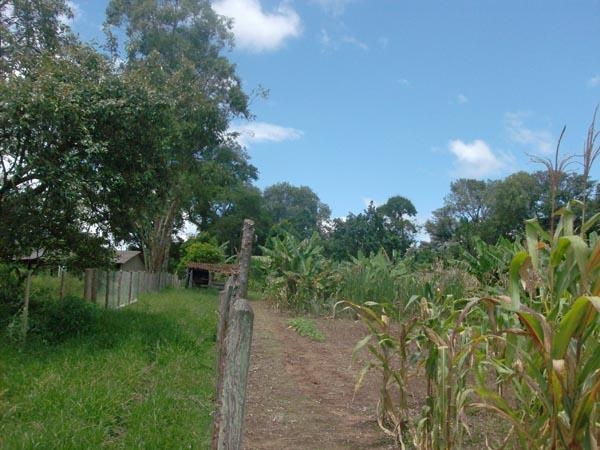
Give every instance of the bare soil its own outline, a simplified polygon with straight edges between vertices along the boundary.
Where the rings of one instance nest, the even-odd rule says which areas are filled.
[[[361,322],[348,319],[315,318],[316,325],[325,336],[325,342],[316,342],[298,335],[295,330],[288,328],[287,322],[292,316],[286,313],[277,311],[263,301],[252,302],[255,317],[246,412],[244,446],[245,450],[292,449],[396,449],[394,441],[383,433],[377,425],[375,411],[377,400],[377,374],[374,370],[367,375],[360,390],[355,393],[355,384],[363,363],[352,359],[352,351],[357,342],[366,335],[366,329]]]
[[[273,309],[267,301],[256,301],[251,303],[255,315],[246,408],[245,431],[243,445],[244,450],[270,450],[397,449],[394,439],[381,432],[376,421],[376,411],[380,373],[374,370],[367,373],[359,390],[355,392],[355,385],[365,360],[353,360],[353,348],[368,332],[363,322],[347,319],[313,318],[318,328],[325,336],[325,342],[316,342],[301,336],[286,324],[293,315]],[[496,416],[481,411],[469,413],[470,434],[460,448],[467,450],[484,448],[487,438],[493,443],[501,442],[508,431],[508,425]],[[408,380],[409,390],[408,407],[410,416],[417,417],[426,397],[426,386],[423,374],[418,371],[412,373]],[[362,358],[369,359],[367,351],[363,349]]]

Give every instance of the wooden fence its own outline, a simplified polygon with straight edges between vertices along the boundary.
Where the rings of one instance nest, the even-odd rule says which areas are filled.
[[[180,287],[180,282],[176,275],[165,273],[131,272],[123,271],[104,271],[97,269],[85,269],[84,296],[86,300],[96,303],[103,304],[105,308],[119,308],[130,304],[136,302],[139,294],[158,291],[168,287]]]
[[[212,450],[239,450],[242,445],[246,393],[253,325],[254,314],[246,298],[250,260],[254,235],[254,223],[250,220],[245,220],[239,262],[239,273],[232,275],[228,280],[220,296],[220,302],[219,321],[217,335],[218,360],[218,374],[212,445]]]

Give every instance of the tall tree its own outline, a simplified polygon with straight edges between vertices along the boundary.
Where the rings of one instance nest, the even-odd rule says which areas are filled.
[[[203,188],[207,180],[202,170],[203,165],[212,158],[214,149],[228,144],[226,132],[230,118],[238,115],[249,116],[247,99],[233,65],[221,53],[224,48],[232,44],[229,21],[215,14],[208,0],[168,0],[156,1],[134,0],[111,0],[107,9],[106,29],[116,62],[119,57],[119,48],[125,47],[123,77],[150,90],[162,92],[170,98],[173,117],[170,128],[152,146],[165,154],[166,174],[163,180],[154,179],[155,191],[147,200],[147,207],[136,224],[135,238],[143,250],[148,271],[160,271],[166,267],[172,235],[194,198],[194,191]],[[239,149],[230,153],[232,164],[246,158]],[[126,36],[124,44],[117,39],[120,33]]]
[[[357,215],[349,214],[345,219],[334,219],[332,230],[328,237],[327,248],[332,257],[340,261],[350,256],[357,256],[359,252],[367,255],[376,253],[383,248],[391,258],[394,251],[403,256],[415,240],[416,228],[411,219],[416,215],[416,210],[411,201],[401,196],[393,196],[383,206],[375,207],[372,201],[363,212]]]
[[[66,4],[58,1],[2,2],[2,24],[11,24],[2,30],[3,34],[9,33],[11,38],[3,41],[3,67],[5,80],[0,85],[0,186],[0,255],[5,258],[19,256],[33,249],[44,248],[49,253],[97,255],[111,233],[110,225],[138,209],[150,190],[145,182],[147,174],[162,170],[165,164],[146,151],[136,151],[161,133],[159,125],[167,104],[134,85],[125,84],[114,75],[109,61],[94,50],[77,42],[62,23]]]
[[[270,216],[275,227],[290,232],[300,239],[310,238],[313,233],[322,231],[325,222],[329,219],[331,212],[329,206],[321,202],[317,194],[306,186],[297,187],[285,182],[281,182],[266,188],[263,193],[264,207]]]
[[[35,66],[40,57],[47,55],[59,55],[68,43],[74,43],[74,38],[65,21],[72,16],[72,12],[66,0],[1,0],[0,5],[0,75],[3,79],[14,76],[24,76],[31,67]]]

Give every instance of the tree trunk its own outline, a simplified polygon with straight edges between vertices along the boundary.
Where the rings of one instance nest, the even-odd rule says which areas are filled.
[[[151,273],[158,273],[167,271],[169,254],[171,243],[171,237],[173,232],[175,217],[179,208],[179,202],[174,199],[170,204],[164,214],[156,216],[148,231],[141,233],[141,241],[146,270]]]

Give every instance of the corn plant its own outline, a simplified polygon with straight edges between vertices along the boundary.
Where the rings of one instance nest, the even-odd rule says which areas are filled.
[[[401,264],[395,264],[384,251],[380,250],[377,254],[369,256],[359,253],[357,257],[351,257],[350,261],[341,263],[336,269],[334,275],[337,287],[336,297],[341,300],[349,299],[354,302],[373,301],[371,302],[393,304],[401,300],[402,293],[398,288],[403,278],[408,276],[407,272]]]
[[[356,384],[356,390],[360,388],[366,374],[369,370],[374,369],[380,372],[381,378],[377,408],[377,421],[381,429],[387,434],[393,437],[404,447],[405,435],[413,435],[412,422],[408,409],[408,381],[409,369],[408,348],[413,329],[417,323],[419,317],[412,313],[410,301],[404,307],[401,303],[366,301],[359,303],[344,300],[337,304],[353,310],[368,327],[369,332],[356,346],[353,353],[357,354],[362,348],[367,348],[373,358],[367,362],[361,371]]]
[[[481,311],[473,308],[479,303],[479,299],[469,300],[456,300],[449,295],[442,298],[420,299],[422,316],[418,329],[419,336],[415,337],[423,356],[427,386],[427,395],[418,427],[415,441],[419,449],[461,449],[465,435],[469,430],[466,417],[466,411],[471,405],[471,389],[468,377],[474,367],[485,359],[486,339],[486,334],[477,323],[481,323]],[[478,316],[476,321],[471,319],[470,315]]]
[[[600,390],[600,335],[598,313],[600,309],[600,240],[595,233],[587,234],[597,220],[598,215],[583,224],[575,235],[575,218],[569,207],[560,212],[560,219],[553,234],[546,233],[534,220],[526,224],[527,249],[517,253],[510,264],[510,299],[491,298],[484,301],[512,314],[518,321],[515,326],[501,331],[507,350],[504,361],[490,359],[489,363],[504,374],[511,393],[508,400],[486,386],[485,375],[480,372],[477,391],[483,400],[478,406],[494,411],[510,421],[521,448],[544,448],[595,449],[600,436],[598,404],[598,394]]]

